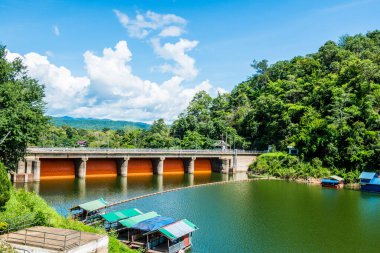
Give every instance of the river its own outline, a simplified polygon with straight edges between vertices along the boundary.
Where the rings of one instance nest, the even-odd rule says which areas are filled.
[[[152,211],[177,219],[187,218],[201,228],[194,233],[192,253],[211,252],[343,252],[377,252],[380,239],[380,194],[364,193],[358,191],[326,189],[316,185],[309,185],[283,181],[256,180],[248,182],[223,184],[182,190],[154,196],[124,204],[119,208],[136,207],[145,212]],[[35,190],[60,213],[66,215],[68,207],[97,198],[103,197],[110,202],[157,191],[188,185],[237,179],[219,174],[203,174],[192,176],[184,175],[176,175],[132,177],[124,178],[114,177],[102,179],[101,178],[48,180],[42,181],[38,184],[18,185],[29,190]]]

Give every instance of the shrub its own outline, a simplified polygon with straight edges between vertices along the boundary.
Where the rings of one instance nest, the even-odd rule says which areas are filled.
[[[8,201],[10,197],[10,190],[11,184],[7,174],[5,166],[0,161],[0,210],[3,208]]]
[[[8,226],[8,223],[6,222],[0,222],[0,234],[1,232],[2,231],[7,230]]]

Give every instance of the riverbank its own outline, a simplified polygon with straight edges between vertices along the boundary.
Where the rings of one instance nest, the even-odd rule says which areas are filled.
[[[302,178],[289,178],[285,179],[285,178],[276,177],[268,175],[255,174],[251,172],[247,172],[249,178],[252,179],[257,179],[276,180],[280,180],[294,182],[303,184],[316,185],[320,185],[321,183],[321,179],[323,178],[306,178],[308,179]],[[348,183],[343,185],[345,189],[354,190],[360,190],[360,184],[358,183]]]
[[[6,229],[8,225],[5,221],[13,220],[17,218],[19,219],[23,217],[30,216],[34,221],[34,225],[47,226],[51,227],[71,229],[79,231],[88,232],[99,234],[107,234],[104,228],[87,226],[80,222],[75,221],[71,219],[65,218],[59,214],[40,197],[34,193],[25,192],[24,190],[17,190],[13,188],[11,190],[11,196],[9,200],[2,211],[0,211],[0,222],[2,226],[2,229]],[[109,252],[116,253],[133,253],[138,251],[132,250],[117,240],[116,235],[112,234],[108,234],[109,238]]]

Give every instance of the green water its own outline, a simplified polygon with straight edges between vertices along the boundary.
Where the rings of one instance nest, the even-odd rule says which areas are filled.
[[[312,186],[282,181],[264,181],[224,184],[183,190],[164,194],[132,202],[119,207],[136,207],[146,212],[154,210],[163,215],[172,217],[176,219],[187,218],[199,226],[200,230],[194,233],[192,252],[318,252],[379,252],[380,232],[380,194],[364,193],[358,191],[325,189],[318,186]],[[104,183],[97,181],[86,180],[85,186],[79,186],[77,181],[51,185],[43,181],[39,186],[40,195],[46,199],[59,211],[64,214],[64,207],[88,198],[103,196],[115,199],[156,190],[190,184],[209,181],[228,180],[219,175],[213,175],[190,179],[185,175],[181,178],[164,178],[157,185],[157,179],[152,178],[142,182],[128,180],[126,188],[120,180],[114,178],[112,182]]]

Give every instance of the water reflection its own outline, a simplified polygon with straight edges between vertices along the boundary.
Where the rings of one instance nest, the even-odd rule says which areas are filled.
[[[48,179],[42,180],[41,182],[16,184],[16,188],[22,188],[28,191],[34,191],[44,198],[47,202],[58,210],[61,214],[67,214],[68,208],[79,203],[88,201],[102,197],[111,202],[121,200],[154,192],[170,189],[214,182],[242,179],[247,175],[244,173],[236,174],[232,175],[216,173],[206,173],[205,172],[192,174],[181,173],[175,174],[153,175],[145,174],[139,175],[137,174],[126,177],[111,176],[99,177],[89,177],[85,179],[66,178]]]

